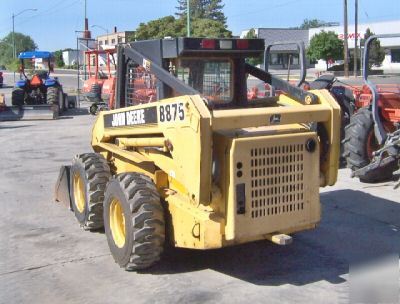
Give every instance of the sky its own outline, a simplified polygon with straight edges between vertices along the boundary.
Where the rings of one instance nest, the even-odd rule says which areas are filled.
[[[40,0],[30,1],[0,0],[0,39],[5,37],[12,29],[12,13],[17,14],[27,8],[37,9],[37,11],[27,11],[15,17],[15,31],[30,35],[38,45],[39,49],[52,51],[69,47],[74,48],[76,43],[76,30],[83,30],[84,22],[84,0]],[[305,18],[312,19],[316,18],[328,22],[343,22],[343,0],[223,0],[228,29],[232,31],[234,35],[239,35],[242,30],[253,28],[280,28],[299,26]],[[119,31],[128,30],[135,30],[141,22],[145,22],[169,15],[173,15],[176,11],[177,0],[87,0],[89,24],[102,26],[111,32],[116,25]],[[359,0],[359,23],[365,23],[388,20],[400,20],[400,0]],[[354,22],[354,0],[348,0],[348,12],[350,25]],[[106,34],[104,30],[94,26],[92,30],[92,36]]]

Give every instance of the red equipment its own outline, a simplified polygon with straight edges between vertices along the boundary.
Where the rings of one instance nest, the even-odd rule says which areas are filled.
[[[116,66],[114,58],[114,54],[116,53],[116,49],[108,49],[106,50],[93,50],[85,52],[87,66],[87,70],[89,77],[84,83],[82,91],[86,98],[90,101],[96,103],[104,102],[108,102],[113,91],[115,86],[115,76],[112,76],[111,65]],[[106,67],[107,73],[105,73],[99,69],[99,56],[106,56]],[[103,92],[103,86],[105,90]]]
[[[363,75],[365,84],[362,88],[353,90],[356,100],[356,105],[357,111],[351,118],[350,124],[346,127],[344,143],[344,155],[346,159],[348,167],[352,169],[354,176],[358,176],[362,182],[377,182],[386,180],[392,178],[393,172],[398,169],[398,160],[399,156],[394,156],[394,152],[393,138],[397,138],[400,127],[400,84],[394,85],[375,85],[368,79],[369,53],[370,48],[373,41],[379,38],[387,38],[400,37],[400,34],[382,35],[372,36],[366,41],[364,51],[364,68]],[[389,158],[385,156],[390,154],[394,157]],[[380,158],[375,157],[380,153]]]

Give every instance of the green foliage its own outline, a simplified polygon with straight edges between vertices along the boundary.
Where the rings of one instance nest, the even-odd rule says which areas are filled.
[[[318,19],[304,19],[302,24],[301,24],[299,28],[302,29],[304,29],[317,28],[322,26],[327,23],[326,22]]]
[[[136,31],[136,39],[141,40],[163,38],[168,36],[173,37],[182,37],[186,36],[186,20],[182,18],[177,19],[172,16],[167,16],[162,18],[150,21],[147,23],[141,23]],[[225,25],[218,21],[207,19],[194,19],[192,22],[192,35],[196,37],[209,37],[213,38],[222,37],[231,37],[232,33],[228,30],[227,30]]]
[[[218,21],[209,19],[196,19],[192,21],[192,35],[195,37],[200,37],[219,38],[223,37],[224,38],[228,38],[232,37],[232,32],[226,29],[226,26],[222,23]]]
[[[224,4],[222,4],[222,0],[190,0],[190,15],[192,19],[209,19],[220,22],[225,25],[226,23],[226,18],[223,12]],[[178,0],[178,6],[175,8],[179,11],[175,14],[181,18],[186,18],[187,12],[187,0]]]
[[[136,32],[128,32],[126,35],[125,40],[127,43],[135,41],[136,37]]]
[[[328,60],[335,60],[343,58],[343,50],[344,48],[343,41],[338,38],[336,33],[332,31],[327,32],[323,31],[313,36],[310,41],[310,44],[307,50],[307,56],[312,60],[317,60],[321,59],[325,60],[328,68]]]
[[[185,36],[185,24],[183,20],[179,19],[175,19],[174,16],[167,16],[159,19],[152,20],[147,23],[141,23],[136,31],[136,40],[142,40],[158,38],[163,38],[169,36],[174,37]]]
[[[16,66],[13,60],[13,44],[12,33],[9,33],[7,36],[0,40],[0,65],[4,65],[12,67]],[[17,57],[20,52],[28,51],[32,51],[37,49],[37,45],[30,36],[15,32],[15,44]],[[18,69],[18,64],[16,65],[17,69]]]
[[[263,61],[263,60],[262,56],[258,56],[260,57],[246,58],[246,62],[254,66],[261,64]],[[251,39],[258,38],[257,36],[254,27],[247,32],[247,33],[244,38]]]
[[[385,58],[385,53],[383,48],[381,47],[379,39],[375,39],[370,46],[369,57],[369,69],[373,66],[380,66]],[[368,27],[365,33],[363,41],[362,39],[362,44],[364,44],[367,39],[371,36],[375,35]]]
[[[63,60],[63,51],[65,50],[59,50],[54,52],[55,62],[56,67],[57,67],[61,68],[65,66],[65,64]]]
[[[20,62],[18,59],[13,59],[11,58],[5,65],[7,70],[15,72],[19,72]]]

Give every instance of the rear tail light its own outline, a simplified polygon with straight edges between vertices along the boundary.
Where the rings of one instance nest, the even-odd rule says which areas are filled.
[[[249,41],[245,39],[243,40],[237,40],[236,45],[237,49],[248,49],[249,47]]]
[[[212,39],[203,39],[201,43],[201,47],[204,49],[216,49],[216,40]]]

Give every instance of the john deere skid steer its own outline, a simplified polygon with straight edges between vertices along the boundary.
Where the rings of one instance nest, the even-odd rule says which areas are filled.
[[[284,245],[290,243],[291,238],[288,234],[316,227],[320,219],[319,187],[334,184],[337,178],[339,150],[340,108],[327,90],[307,92],[246,63],[244,58],[258,56],[264,52],[264,41],[260,39],[220,39],[179,38],[135,42],[118,48],[116,110],[100,112],[93,128],[92,145],[94,152],[75,156],[71,165],[62,167],[56,187],[56,198],[70,206],[83,229],[94,230],[104,226],[111,253],[118,264],[128,270],[147,268],[159,260],[166,242],[177,247],[197,249],[211,249],[265,239]],[[250,75],[286,93],[247,101],[247,81]]]

